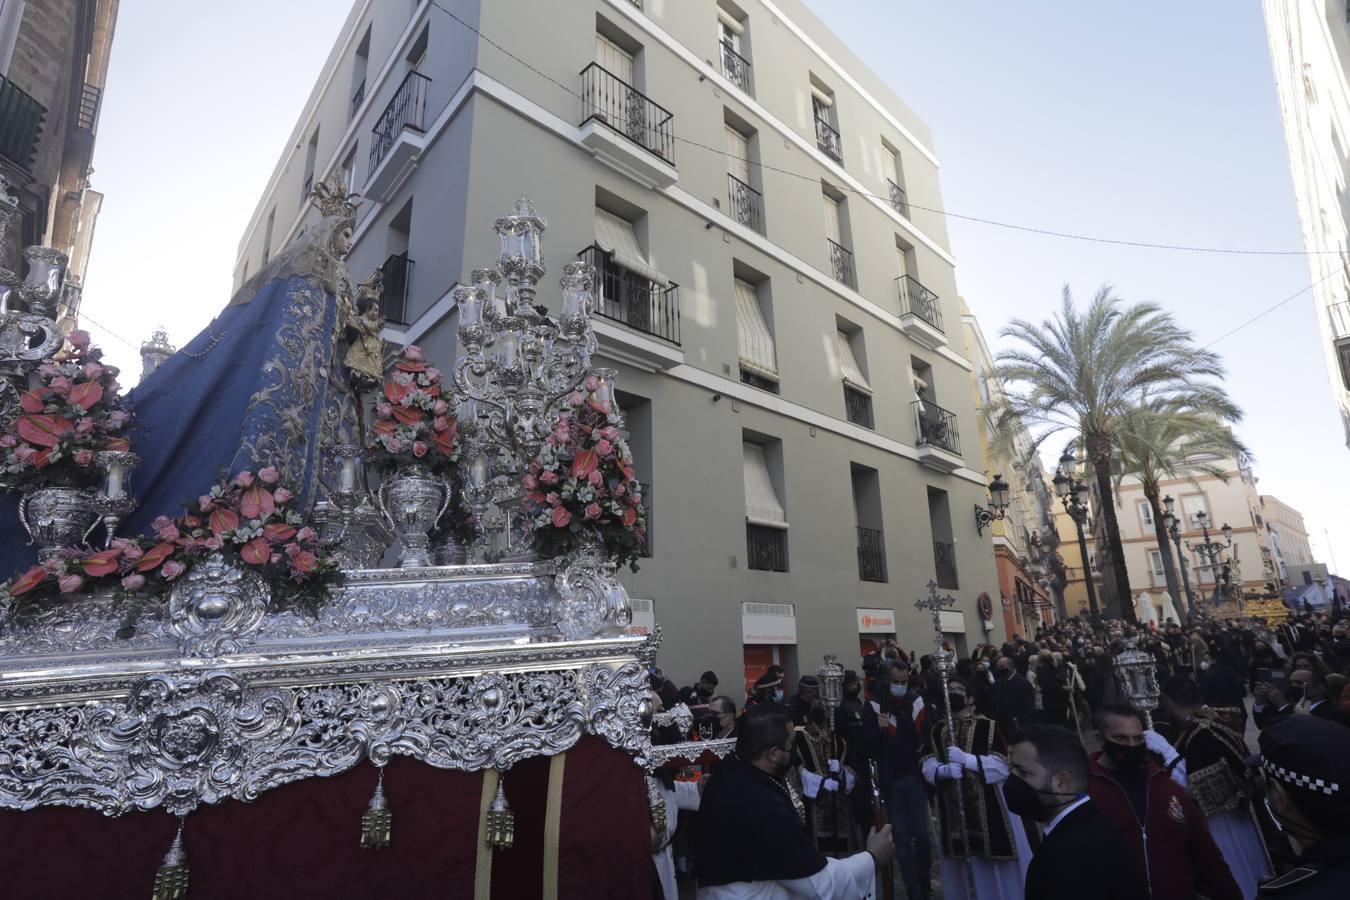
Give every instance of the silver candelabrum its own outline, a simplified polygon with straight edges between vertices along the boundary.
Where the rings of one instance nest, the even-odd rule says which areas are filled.
[[[556,422],[571,393],[582,389],[589,374],[601,379],[599,392],[613,403],[613,370],[590,370],[590,362],[597,343],[589,321],[595,273],[592,265],[570,261],[563,268],[561,308],[556,318],[534,303],[537,283],[544,274],[542,235],[547,223],[535,213],[528,199],[522,196],[511,213],[494,224],[501,246],[498,269],[474,269],[471,285],[456,288],[453,295],[459,311],[458,337],[462,348],[454,372],[458,424],[463,444],[461,463],[463,495],[478,524],[478,538],[471,549],[472,561],[523,560],[533,558],[533,540],[522,510],[522,475]]]

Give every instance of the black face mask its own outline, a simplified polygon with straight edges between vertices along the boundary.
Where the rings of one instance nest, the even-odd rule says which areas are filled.
[[[1295,684],[1291,684],[1287,689],[1285,693],[1288,700],[1292,703],[1296,703],[1304,699],[1305,695],[1305,688],[1301,685]]]
[[[823,708],[817,707],[810,710],[809,717],[810,722],[818,726],[823,726],[826,722],[826,712]]]
[[[965,710],[967,699],[964,695],[948,694],[948,700],[952,713],[955,714]]]
[[[1078,794],[1039,790],[1016,774],[1011,774],[1004,784],[1003,791],[1008,811],[1018,816],[1032,819],[1043,823],[1049,820],[1041,799],[1044,795],[1056,798],[1074,797]]]
[[[844,695],[850,698],[856,699],[860,694],[860,685],[853,684],[855,685],[849,685],[844,688]]]
[[[1005,669],[995,669],[994,676],[997,681],[1005,681],[1011,676],[1011,672]]]
[[[1142,744],[1132,746],[1121,744],[1108,740],[1103,740],[1103,751],[1119,771],[1130,773],[1137,772],[1147,758],[1147,746]]]

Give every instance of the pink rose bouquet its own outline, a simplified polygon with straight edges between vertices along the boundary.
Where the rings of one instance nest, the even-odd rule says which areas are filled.
[[[551,558],[570,552],[587,536],[598,538],[619,565],[628,564],[634,571],[645,547],[647,524],[640,483],[636,479],[632,454],[621,432],[622,416],[608,401],[599,400],[588,383],[586,392],[575,392],[553,431],[547,436],[536,459],[531,462],[523,478],[525,508],[540,556]]]
[[[421,349],[410,344],[400,354],[384,383],[384,401],[377,405],[369,442],[372,461],[382,470],[386,471],[408,463],[423,463],[436,472],[447,472],[459,458],[460,450],[456,420],[442,396],[441,372],[425,363]]]

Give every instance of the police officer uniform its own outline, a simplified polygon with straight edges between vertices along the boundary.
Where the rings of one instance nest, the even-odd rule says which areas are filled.
[[[1297,808],[1300,792],[1314,793],[1342,809],[1345,821],[1350,819],[1350,728],[1309,715],[1291,715],[1268,726],[1260,735],[1261,766],[1267,779],[1278,781],[1290,790],[1289,796]],[[1350,897],[1350,826],[1343,826],[1339,834],[1306,846],[1293,869],[1260,885],[1259,896],[1285,900],[1343,900]]]

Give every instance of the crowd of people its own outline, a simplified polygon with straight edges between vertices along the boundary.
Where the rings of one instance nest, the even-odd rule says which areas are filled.
[[[773,666],[756,681],[739,709],[711,671],[681,691],[654,669],[653,698],[658,708],[689,707],[697,738],[736,738],[735,751],[694,783],[660,775],[669,809],[700,810],[684,820],[671,813],[667,830],[652,834],[665,897],[675,900],[677,868],[697,878],[699,898],[862,897],[887,882],[892,861],[909,900],[931,897],[935,867],[946,900],[1080,897],[1236,900],[1258,896],[1350,898],[1350,618],[1303,613],[1271,628],[1261,621],[1201,619],[1157,628],[1075,619],[957,658],[945,680],[936,660],[886,640],[843,677],[843,697],[831,717],[816,676],[804,674],[789,693],[786,671]],[[1115,659],[1128,646],[1152,655],[1159,695],[1156,707],[1145,713],[1118,676]],[[1249,720],[1260,731],[1258,748],[1247,739]]]

